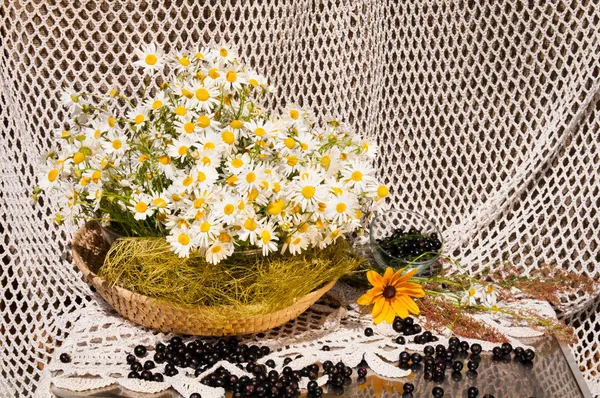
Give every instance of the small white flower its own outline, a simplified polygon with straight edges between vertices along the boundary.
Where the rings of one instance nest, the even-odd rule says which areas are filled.
[[[259,224],[255,215],[250,214],[245,217],[240,219],[242,228],[239,232],[239,240],[244,241],[250,240],[248,241],[252,244],[256,244],[258,234],[258,230]]]
[[[341,170],[343,180],[351,187],[353,187],[356,192],[363,191],[367,188],[367,185],[375,181],[374,176],[375,171],[373,167],[366,162],[360,161],[352,161]]]
[[[187,156],[191,146],[192,146],[192,142],[188,137],[183,136],[178,139],[174,140],[171,144],[167,146],[167,154],[172,158],[176,158],[183,159]]]
[[[320,182],[322,182],[322,178],[320,174],[313,170],[303,170],[300,175],[295,178],[288,191],[289,198],[293,201],[299,203],[303,212],[312,212],[317,210],[319,202],[324,202],[327,194],[327,187]]]
[[[297,233],[293,235],[286,238],[284,245],[282,247],[281,253],[284,254],[287,248],[291,255],[298,255],[305,250],[306,250],[309,244],[309,238],[305,234],[301,233]]]
[[[84,104],[83,100],[81,99],[80,95],[71,88],[65,88],[61,96],[61,104],[70,112],[72,116],[78,116],[82,112],[82,108]]]
[[[127,118],[132,121],[135,125],[139,125],[147,121],[148,119],[147,109],[143,106],[139,106],[134,109],[128,112],[127,114]]]
[[[277,243],[276,243],[279,239],[274,231],[274,227],[273,223],[269,222],[259,227],[257,233],[259,238],[257,241],[257,246],[262,249],[263,256],[266,256],[272,252],[277,251]]]
[[[482,297],[481,292],[481,288],[473,285],[471,285],[468,290],[464,293],[463,300],[470,306],[474,306],[478,304],[478,300]]]
[[[184,225],[172,228],[169,234],[166,238],[167,242],[169,242],[175,254],[177,254],[180,258],[189,257],[189,253],[193,248],[197,247],[197,227],[187,227]]]
[[[154,210],[151,206],[151,202],[152,198],[150,196],[143,194],[138,194],[133,196],[130,203],[131,205],[130,209],[134,215],[135,220],[143,220],[152,215]]]
[[[226,164],[227,169],[231,174],[236,175],[243,173],[246,168],[247,168],[251,161],[250,157],[247,152],[242,155],[234,155],[227,159]]]
[[[338,195],[330,195],[329,199],[326,203],[326,217],[334,223],[347,223],[351,218],[355,218],[355,214],[358,208],[358,202],[355,195],[347,191],[346,191]]]
[[[55,164],[48,160],[46,166],[43,170],[41,174],[38,179],[39,185],[42,189],[47,190],[52,189],[59,186],[60,180],[61,171],[59,166]]]
[[[212,215],[210,215],[202,219],[197,222],[199,230],[198,233],[198,240],[200,247],[207,247],[211,241],[214,241],[220,234],[223,230],[222,224]]]
[[[222,45],[217,49],[216,59],[219,60],[224,63],[230,63],[237,58],[237,55],[235,51],[228,45]]]
[[[212,112],[214,108],[218,106],[220,102],[219,98],[220,94],[218,87],[211,85],[205,85],[199,82],[190,87],[190,91],[194,94],[190,101],[190,105],[195,107],[200,110],[204,112]]]
[[[124,154],[129,148],[127,141],[127,137],[123,134],[125,133],[113,131],[107,135],[105,139],[102,143],[102,146],[107,154],[120,155]]]
[[[247,74],[241,70],[239,66],[235,65],[231,65],[225,69],[223,73],[223,78],[221,82],[223,86],[226,90],[237,90],[241,89],[242,85],[248,83]]]
[[[139,59],[132,64],[138,66],[150,71],[159,70],[164,66],[164,57],[161,52],[158,51],[156,46],[153,42],[147,45],[143,45],[139,48],[135,50],[135,54]]]
[[[481,292],[483,303],[490,307],[496,306],[500,287],[497,285],[491,283],[481,288]]]
[[[206,253],[206,261],[212,264],[216,264],[220,262],[224,259],[232,255],[234,251],[234,247],[232,243],[228,242],[222,242],[218,240],[213,243],[207,248]]]

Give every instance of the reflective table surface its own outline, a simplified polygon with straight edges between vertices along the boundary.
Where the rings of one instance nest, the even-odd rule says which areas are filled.
[[[530,397],[541,398],[588,398],[592,397],[567,346],[560,343],[553,337],[544,336],[536,338],[523,340],[523,342],[536,347],[536,357],[531,367],[512,361],[493,361],[490,353],[482,353],[480,365],[476,375],[468,375],[466,368],[462,371],[460,380],[451,376],[451,370],[447,370],[445,379],[442,384],[424,380],[422,371],[417,371],[402,379],[385,379],[369,373],[362,384],[357,384],[356,371],[352,377],[352,383],[342,389],[332,390],[324,386],[325,396],[364,397],[411,397],[407,395],[403,395],[403,384],[410,381],[415,387],[412,397],[432,397],[432,390],[436,385],[444,388],[444,397],[467,397],[467,389],[472,386],[479,388],[479,398],[491,393],[495,398],[526,398]],[[111,387],[85,392],[72,392],[52,387],[51,391],[57,396],[63,398],[98,397],[181,398],[179,394],[172,390],[154,394],[144,394],[132,392],[119,387]]]

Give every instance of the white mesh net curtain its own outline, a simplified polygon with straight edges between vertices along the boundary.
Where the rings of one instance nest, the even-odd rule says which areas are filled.
[[[600,0],[533,0],[529,1],[439,0],[415,2],[328,0],[260,1],[213,0],[141,1],[121,0],[84,1],[11,0],[0,3],[0,174],[0,224],[2,265],[0,269],[0,396],[46,396],[50,384],[44,373],[54,352],[71,332],[70,315],[78,311],[97,311],[98,301],[71,262],[69,244],[77,226],[55,226],[52,221],[53,198],[36,205],[28,199],[36,183],[34,178],[52,144],[52,131],[68,118],[60,104],[61,88],[105,92],[115,85],[128,92],[141,86],[141,72],[129,64],[134,48],[153,41],[166,50],[230,42],[236,46],[241,57],[269,79],[275,89],[266,106],[276,110],[283,101],[313,108],[318,117],[333,115],[379,143],[378,175],[390,188],[392,202],[427,214],[443,227],[447,251],[475,272],[484,265],[507,260],[529,271],[544,263],[591,276],[600,274]],[[560,316],[576,329],[578,341],[571,349],[593,393],[600,394],[600,299],[569,297]]]

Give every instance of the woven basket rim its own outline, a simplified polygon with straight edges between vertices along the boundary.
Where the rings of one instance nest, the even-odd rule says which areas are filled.
[[[192,306],[181,306],[140,294],[110,283],[100,277],[89,268],[86,262],[80,255],[77,250],[76,245],[72,243],[72,253],[75,264],[82,273],[85,279],[87,280],[95,287],[103,285],[111,290],[115,291],[118,295],[127,300],[159,307],[175,309],[182,312],[196,313],[200,312],[204,309],[215,308],[215,306],[206,306],[202,305]],[[259,314],[242,317],[239,319],[245,319],[260,318],[269,315],[274,315],[285,311],[301,302],[312,301],[314,297],[320,297],[332,288],[337,280],[333,280],[304,296],[297,298],[290,306],[265,314]],[[83,233],[88,229],[88,225],[84,225],[74,234],[72,242],[76,243]]]

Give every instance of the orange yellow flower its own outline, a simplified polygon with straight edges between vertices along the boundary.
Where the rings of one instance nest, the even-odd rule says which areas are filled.
[[[376,325],[384,321],[390,324],[392,323],[396,315],[405,318],[411,313],[417,315],[421,312],[412,297],[420,298],[425,296],[425,292],[420,284],[408,281],[418,272],[416,268],[402,274],[406,268],[401,269],[394,273],[393,269],[388,267],[383,276],[372,270],[368,271],[366,275],[368,280],[374,287],[357,299],[357,303],[361,305],[369,305],[374,304],[372,314]]]

